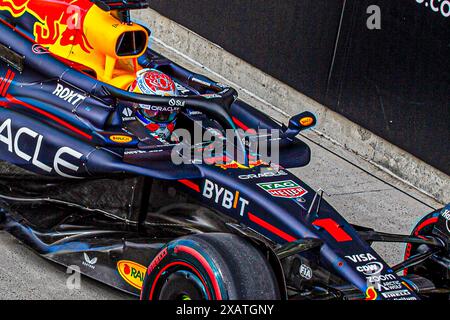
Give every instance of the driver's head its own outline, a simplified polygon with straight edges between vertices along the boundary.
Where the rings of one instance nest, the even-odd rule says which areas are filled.
[[[136,113],[137,119],[154,135],[156,135],[164,139],[169,139],[175,128],[177,118],[180,108],[167,106],[168,107],[153,106],[140,104],[140,108]],[[143,94],[165,96],[178,96],[178,91],[174,82],[169,76],[159,71],[151,69],[145,69],[137,73],[137,77],[136,80],[130,88],[130,91]]]

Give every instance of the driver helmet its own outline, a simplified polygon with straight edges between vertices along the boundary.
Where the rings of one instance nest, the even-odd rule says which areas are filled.
[[[169,106],[155,106],[140,104],[136,114],[136,116],[139,122],[149,130],[153,136],[168,140],[172,134],[175,128],[177,116],[181,108]],[[145,69],[138,72],[136,79],[129,89],[131,92],[149,95],[170,96],[178,96],[178,91],[174,82],[169,76],[157,70],[151,69]]]

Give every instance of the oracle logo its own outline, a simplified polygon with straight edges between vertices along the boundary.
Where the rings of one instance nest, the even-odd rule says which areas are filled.
[[[68,174],[62,170],[76,173],[80,167],[72,163],[65,159],[69,156],[78,160],[84,155],[68,147],[62,147],[58,149],[53,157],[53,167],[49,166],[40,160],[43,153],[41,150],[45,141],[45,137],[29,128],[25,127],[20,127],[14,135],[12,128],[13,127],[11,119],[6,119],[0,126],[0,142],[6,145],[7,151],[14,154],[21,159],[48,173],[55,171],[58,175],[68,178],[79,178]],[[35,151],[31,152],[24,151],[25,142],[29,144],[31,140],[34,141],[33,147]]]

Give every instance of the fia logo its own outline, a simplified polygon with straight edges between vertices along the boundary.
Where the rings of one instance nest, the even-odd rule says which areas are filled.
[[[313,273],[311,268],[306,265],[302,264],[300,267],[299,272],[301,277],[305,278],[307,280],[311,280],[313,276]]]

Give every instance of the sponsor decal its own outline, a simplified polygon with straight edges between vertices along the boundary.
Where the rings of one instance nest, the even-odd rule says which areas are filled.
[[[141,106],[142,109],[158,112],[176,112],[180,111],[180,108],[171,106],[170,107],[156,106]]]
[[[409,290],[405,289],[399,281],[390,281],[392,282],[384,283],[380,288],[376,290],[373,286],[369,287],[366,292],[366,296],[367,296],[366,300],[377,300],[379,293],[386,299],[391,300],[418,300],[411,293]],[[385,290],[388,285],[393,290]]]
[[[8,11],[14,18],[19,18],[27,14],[35,18],[35,21],[30,21],[33,25],[33,33],[35,41],[40,44],[46,46],[56,45],[65,46],[74,46],[78,47],[89,54],[93,48],[90,44],[84,32],[85,13],[94,5],[91,1],[83,0],[65,0],[53,1],[50,6],[42,4],[42,1],[18,0],[0,0],[0,10]]]
[[[358,263],[374,261],[378,260],[373,256],[373,255],[369,253],[364,253],[366,254],[359,254],[348,256],[345,257],[354,263]]]
[[[397,280],[393,281],[390,281],[377,283],[377,290],[381,292],[388,291],[393,291],[402,289],[403,287],[401,282]]]
[[[285,171],[281,170],[280,171],[268,170],[270,171],[265,171],[261,173],[244,175],[240,175],[239,178],[241,180],[255,180],[265,178],[278,177],[282,176],[286,176],[288,175]]]
[[[262,183],[258,184],[259,187],[264,190],[270,194],[274,197],[289,199],[294,199],[302,197],[308,192],[295,182],[291,180],[281,181],[276,182]]]
[[[173,98],[169,100],[169,106],[174,107],[184,107],[185,105],[185,101],[180,100],[176,99],[173,99]]]
[[[359,266],[356,268],[358,272],[359,272],[367,276],[375,275],[379,274],[383,271],[384,267],[382,263],[378,262],[371,262],[361,266]]]
[[[374,287],[368,287],[366,291],[366,300],[370,301],[374,301],[378,299],[378,294]]]
[[[299,272],[300,276],[306,279],[307,280],[311,280],[313,276],[313,274],[312,270],[309,266],[302,264],[300,267]]]
[[[246,165],[241,164],[236,161],[232,161],[228,163],[224,164],[214,164],[218,167],[224,170],[233,169],[250,169],[264,165],[266,165],[267,164],[260,160],[257,161],[251,162],[250,161],[249,167],[244,166]],[[208,159],[205,159],[205,163],[207,163],[211,160]]]
[[[303,127],[307,127],[312,125],[314,122],[314,118],[310,117],[306,117],[301,119],[300,118],[300,123]]]
[[[67,102],[75,106],[76,105],[86,99],[86,97],[77,92],[70,89],[60,84],[57,84],[56,88],[52,94]]]
[[[132,121],[136,120],[136,117],[133,116],[133,110],[131,108],[127,107],[123,109],[122,116],[122,121]]]
[[[220,205],[224,208],[228,210],[238,210],[241,216],[244,216],[245,211],[250,202],[241,196],[239,191],[233,192],[209,180],[206,180],[204,185],[203,192],[203,196],[207,199],[213,200],[215,203]]]
[[[82,265],[89,268],[94,270],[96,265],[98,261],[98,258],[95,257],[91,259],[86,252],[85,254],[84,252],[84,262],[83,260]]]
[[[116,143],[122,144],[126,144],[132,142],[133,140],[133,138],[128,136],[122,135],[112,135],[111,137],[110,135],[110,140]]]
[[[120,275],[128,284],[137,289],[140,290],[142,289],[143,283],[147,270],[147,268],[137,263],[131,261],[124,260],[117,262],[117,268]]]
[[[168,252],[168,248],[164,248],[155,258],[152,262],[147,271],[148,274],[150,274],[163,259],[167,256]]]
[[[64,170],[76,173],[79,169],[79,166],[77,166],[68,160],[68,156],[79,160],[84,155],[68,147],[62,147],[57,150],[53,158],[53,168],[40,161],[41,155],[42,154],[41,149],[45,140],[44,136],[26,127],[19,128],[14,135],[12,130],[13,126],[11,119],[6,119],[0,126],[0,142],[6,145],[7,151],[14,154],[23,160],[48,173],[55,171],[58,175],[68,178],[78,178],[61,171]],[[33,145],[34,151],[30,153],[25,152],[23,148],[25,144],[28,148]]]
[[[412,296],[407,296],[409,297],[405,297],[395,298],[391,300],[398,301],[417,301],[418,299],[416,297]]]
[[[50,53],[48,49],[39,44],[34,44],[32,47],[32,52],[35,54],[39,55],[48,54]]]
[[[391,274],[380,274],[372,275],[367,277],[367,282],[369,286],[375,289],[379,293],[386,299],[391,300],[401,300],[406,299],[417,300],[412,294],[412,289],[405,283],[398,280],[395,274]],[[373,272],[377,272],[376,270]]]
[[[133,113],[132,109],[130,108],[124,108],[123,112],[121,113],[126,117],[131,117]]]
[[[180,84],[176,82],[175,81],[176,90],[177,88],[178,92],[184,95],[187,94],[189,94],[191,91]]]
[[[393,291],[381,293],[383,297],[388,298],[386,299],[398,298],[410,296],[412,294],[407,290],[399,290],[397,291]]]
[[[393,274],[387,274],[383,275],[375,275],[367,277],[367,279],[368,283],[375,284],[381,283],[387,281],[393,281],[397,280],[396,276]]]

